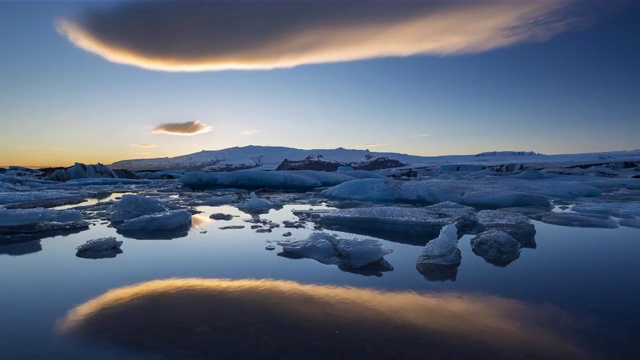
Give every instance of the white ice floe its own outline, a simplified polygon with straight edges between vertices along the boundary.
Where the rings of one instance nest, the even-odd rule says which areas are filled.
[[[630,219],[636,217],[640,217],[640,202],[636,201],[628,201],[624,202],[588,202],[580,203],[571,208],[572,210],[579,213],[590,214],[604,214],[625,219]]]
[[[427,243],[417,261],[418,264],[449,265],[454,266],[460,264],[461,260],[461,254],[458,248],[458,244],[457,229],[455,224],[450,224],[442,228],[440,234],[437,238],[432,240]]]
[[[30,209],[0,209],[0,242],[12,242],[21,238],[31,238],[48,236],[50,234],[59,234],[80,231],[88,228],[88,223],[83,219],[83,215],[78,210],[57,210],[38,208]]]
[[[573,213],[559,213],[549,212],[547,213],[543,213],[531,215],[531,218],[542,222],[561,226],[578,227],[603,228],[617,228],[618,226],[616,222],[608,218],[608,216],[584,215]]]
[[[157,213],[161,213],[166,211],[178,209],[178,206],[152,198],[136,195],[126,194],[122,196],[121,200],[113,204],[109,209],[109,218],[113,221],[123,221],[139,217],[145,215]]]
[[[254,192],[250,192],[250,199],[243,203],[237,205],[237,208],[242,211],[251,214],[261,214],[268,213],[270,209],[282,208],[282,204],[264,199],[258,198]]]
[[[398,194],[398,190],[401,186],[403,182],[386,179],[361,179],[354,180],[332,187],[321,192],[321,196],[338,199],[366,201],[389,202],[400,200]]]
[[[393,251],[390,249],[384,248],[379,241],[371,239],[344,239],[336,236],[321,232],[317,232],[310,235],[306,240],[298,241],[281,241],[277,244],[283,247],[283,251],[287,256],[299,258],[308,258],[313,259],[324,264],[332,264],[348,268],[359,268],[371,263],[374,263],[380,260],[386,255]]]
[[[9,205],[19,207],[48,207],[48,204],[56,204],[62,202],[62,203],[76,199],[89,197],[89,193],[84,191],[70,190],[40,190],[38,191],[1,192],[0,193],[0,204]],[[39,206],[38,204],[43,204]]]
[[[23,226],[35,226],[39,224],[50,223],[56,223],[63,224],[68,223],[83,222],[84,220],[82,215],[79,211],[73,210],[57,210],[38,208],[34,208],[32,209],[0,209],[0,227]]]
[[[106,237],[97,239],[90,240],[76,248],[77,250],[76,256],[83,258],[97,259],[102,258],[112,258],[121,253],[120,247],[124,241],[117,241],[115,237]]]
[[[191,226],[191,214],[189,210],[183,209],[179,210],[174,210],[163,212],[153,213],[134,218],[126,221],[116,228],[120,231],[136,231],[140,232],[145,231],[152,232],[156,231],[169,230],[173,231],[178,230],[188,230]]]
[[[507,233],[499,230],[488,230],[479,234],[472,239],[471,240],[471,247],[473,252],[477,255],[482,257],[488,262],[498,266],[505,266],[518,258],[520,253],[520,243]]]

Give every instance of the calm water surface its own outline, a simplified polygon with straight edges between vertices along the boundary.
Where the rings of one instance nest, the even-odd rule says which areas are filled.
[[[640,348],[640,229],[596,229],[561,227],[535,222],[537,249],[523,249],[519,259],[505,267],[493,266],[471,252],[468,235],[458,240],[463,259],[454,281],[430,281],[416,270],[415,262],[423,247],[380,240],[395,252],[384,257],[395,269],[377,277],[351,273],[308,259],[290,259],[277,255],[281,247],[269,252],[265,246],[287,239],[302,240],[311,232],[312,223],[305,229],[274,228],[272,233],[256,233],[245,220],[250,217],[231,206],[203,207],[187,237],[168,240],[140,240],[125,238],[99,220],[86,232],[0,247],[0,359],[119,359],[210,358],[215,353],[222,358],[322,358],[329,351],[338,352],[346,358],[410,358],[419,353],[436,358],[464,358],[471,353],[496,358],[565,358],[563,351],[576,358],[634,359]],[[75,247],[90,239],[112,235],[123,241],[123,253],[112,259],[86,260],[75,256]],[[175,278],[201,278],[204,283],[164,282],[160,291],[136,288],[122,297],[136,302],[99,298],[110,290],[147,282]],[[311,208],[305,205],[291,205],[261,217],[278,223],[295,219],[290,210]],[[97,306],[71,326],[67,315],[96,297],[91,306]],[[218,212],[239,215],[231,221],[209,221],[209,215]],[[270,279],[274,282],[225,283],[214,279]],[[246,225],[242,230],[219,230],[225,225]],[[542,352],[528,351],[543,343]],[[285,238],[281,234],[291,231],[293,236]],[[421,316],[432,320],[421,323]]]

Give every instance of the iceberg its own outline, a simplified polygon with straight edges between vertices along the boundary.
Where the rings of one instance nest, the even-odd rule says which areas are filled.
[[[75,232],[89,228],[87,223],[84,219],[82,213],[76,210],[57,210],[38,208],[32,209],[0,209],[0,242],[13,242],[33,238],[41,238],[49,235],[53,236],[59,234],[63,234]],[[33,235],[42,235],[40,236],[31,236]]]
[[[263,214],[268,213],[270,209],[275,209],[282,208],[282,205],[279,203],[272,202],[265,199],[258,198],[255,192],[250,192],[250,199],[242,204],[238,204],[237,208],[242,211],[249,214]]]
[[[130,219],[125,221],[117,227],[118,231],[126,232],[129,231],[143,231],[147,232],[162,231],[178,231],[182,230],[187,231],[191,226],[191,211],[184,209],[179,210],[175,210],[153,213]]]
[[[233,219],[233,215],[221,213],[215,213],[211,215],[210,214],[209,218],[215,220],[219,220],[228,221]]]
[[[247,189],[256,189],[263,188],[287,190],[310,190],[322,186],[321,182],[309,176],[298,175],[297,172],[269,171],[247,170],[241,170],[233,172],[191,172],[186,174],[180,178],[180,182],[185,186],[194,190],[202,190],[214,188],[227,188],[229,187]]]
[[[93,165],[87,165],[80,163],[75,163],[74,166],[64,169],[57,170],[47,176],[48,179],[56,181],[65,181],[84,178],[118,178],[118,177],[109,166],[104,165],[100,163]]]
[[[490,230],[498,230],[507,233],[519,242],[523,248],[536,248],[535,237],[536,231],[534,226],[528,217],[519,213],[493,210],[483,210],[476,213],[476,217],[478,224],[478,232]]]
[[[283,248],[283,252],[282,256],[294,258],[306,258],[313,259],[324,264],[338,265],[342,269],[358,269],[378,262],[382,260],[384,256],[392,252],[393,250],[385,248],[379,241],[371,239],[345,239],[322,232],[315,232],[309,236],[306,240],[296,241],[279,241],[277,244]]]
[[[126,194],[122,196],[121,200],[115,203],[108,209],[109,217],[112,221],[118,222],[133,219],[145,215],[165,212],[171,210],[175,210],[179,208],[175,205],[152,198],[136,195]]]
[[[487,262],[497,266],[505,266],[517,259],[520,253],[520,243],[511,236],[503,231],[492,229],[483,232],[471,239],[471,246],[472,250],[475,254],[484,258]]]
[[[459,231],[471,233],[478,227],[473,214],[475,209],[451,202],[444,202],[424,207],[390,206],[360,207],[341,209],[302,210],[294,211],[294,214],[304,221],[312,221],[324,228],[371,236],[401,243],[423,246],[430,240],[438,236],[442,227],[455,222]]]
[[[119,248],[124,241],[117,241],[115,237],[106,237],[97,239],[90,240],[76,248],[77,250],[76,256],[78,257],[91,259],[110,258],[114,258],[123,251]]]
[[[443,227],[438,237],[428,242],[422,252],[417,261],[417,264],[428,264],[452,266],[458,266],[461,261],[461,254],[458,248],[458,242],[457,229],[455,224],[450,224]]]
[[[392,202],[398,200],[397,189],[401,186],[402,182],[386,179],[357,179],[332,187],[321,192],[320,195],[325,197],[346,200],[368,201],[381,202]]]
[[[623,202],[619,201],[617,202],[587,202],[578,204],[572,208],[572,211],[585,214],[603,214],[626,219],[631,219],[635,217],[640,217],[640,202],[636,201],[629,201]]]

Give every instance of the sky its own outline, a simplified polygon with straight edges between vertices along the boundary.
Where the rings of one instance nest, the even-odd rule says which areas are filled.
[[[502,150],[521,150],[552,154],[640,149],[640,14],[640,4],[631,2],[467,2],[455,3],[271,2],[215,3],[213,2],[0,2],[0,165],[67,166],[75,162],[108,164],[123,159],[167,157],[244,145],[288,146],[307,149],[344,147],[432,156]]]

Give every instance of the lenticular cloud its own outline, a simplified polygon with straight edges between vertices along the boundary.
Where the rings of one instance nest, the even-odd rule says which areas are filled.
[[[173,135],[195,135],[210,132],[213,128],[207,125],[196,120],[196,121],[183,122],[179,123],[164,123],[157,126],[153,129],[152,133],[157,133]]]
[[[563,15],[564,2],[552,1],[486,3],[482,2],[448,3],[418,2],[251,2],[138,2],[121,4],[110,10],[89,10],[80,17],[59,19],[56,24],[57,30],[77,46],[113,62],[162,71],[207,71],[237,69],[268,69],[292,67],[305,64],[339,62],[381,57],[396,57],[418,55],[448,55],[480,52],[528,41],[541,41],[572,27],[576,23]]]

